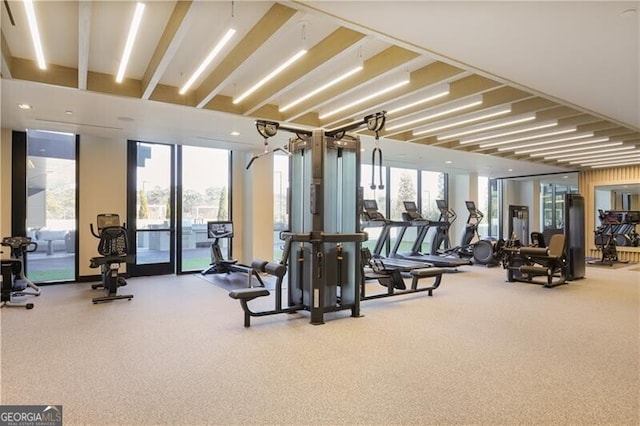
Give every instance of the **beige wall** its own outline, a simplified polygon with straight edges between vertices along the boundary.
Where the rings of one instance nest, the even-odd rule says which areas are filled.
[[[96,275],[98,271],[89,267],[89,258],[98,256],[97,247],[98,240],[90,233],[90,224],[95,222],[98,213],[118,213],[123,221],[126,216],[126,140],[102,139],[89,136],[81,137],[79,152],[79,248],[78,252],[79,260],[79,276]]]
[[[237,252],[235,240],[233,248],[234,257],[245,263],[250,263],[252,259],[272,260],[274,243],[273,232],[274,214],[273,199],[273,162],[271,157],[266,157],[253,163],[250,170],[246,170],[246,165],[252,156],[261,152],[237,154],[239,164],[234,164],[234,204],[233,208],[234,214],[234,222],[241,223],[241,232],[242,250]],[[236,208],[236,201],[242,204],[241,208]],[[239,191],[242,186],[243,192]]]

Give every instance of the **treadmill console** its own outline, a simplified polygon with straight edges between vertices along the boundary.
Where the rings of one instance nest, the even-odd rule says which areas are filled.
[[[418,211],[416,203],[413,201],[404,201],[403,203],[406,211],[402,214],[404,221],[408,221],[425,220],[419,211]]]
[[[476,206],[474,201],[465,201],[466,206],[468,210],[470,213],[475,214],[477,210]]]
[[[363,220],[368,221],[386,221],[385,217],[379,212],[376,200],[363,200]]]

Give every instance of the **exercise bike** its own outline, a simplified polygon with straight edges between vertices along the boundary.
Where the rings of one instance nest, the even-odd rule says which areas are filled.
[[[92,224],[90,224],[90,228],[92,235],[100,240],[98,246],[98,253],[102,256],[90,258],[90,268],[100,268],[102,280],[101,284],[92,284],[92,289],[104,288],[105,292],[105,296],[93,298],[92,300],[93,304],[120,299],[126,299],[131,300],[134,296],[130,294],[124,295],[117,294],[118,287],[127,286],[127,281],[119,274],[119,268],[122,263],[132,263],[135,259],[133,255],[128,254],[128,246],[127,231],[124,225],[120,225],[119,214],[99,214],[96,221],[97,225],[97,233]]]
[[[33,303],[14,303],[11,298],[30,295],[37,296],[41,295],[41,289],[25,276],[24,269],[25,253],[36,251],[38,246],[36,242],[31,241],[31,238],[18,236],[19,237],[4,237],[0,245],[10,247],[10,259],[1,259],[1,288],[0,307],[23,307],[30,310],[34,307]],[[27,292],[27,288],[32,289]]]

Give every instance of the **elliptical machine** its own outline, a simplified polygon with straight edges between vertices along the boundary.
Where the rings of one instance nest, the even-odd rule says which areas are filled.
[[[105,292],[105,296],[93,298],[93,304],[120,299],[126,299],[131,300],[134,296],[130,294],[126,295],[118,295],[117,292],[118,287],[126,286],[127,282],[119,273],[120,264],[125,263],[131,263],[135,260],[134,255],[128,254],[128,246],[127,231],[124,225],[120,225],[119,214],[98,214],[96,222],[97,224],[97,233],[94,229],[93,224],[90,224],[91,233],[94,237],[99,238],[98,251],[101,257],[94,257],[90,259],[90,268],[101,268],[102,283],[98,284],[93,284],[92,289],[104,288]]]
[[[31,238],[19,236],[17,237],[4,237],[0,245],[10,247],[10,259],[2,259],[1,264],[1,290],[0,307],[24,307],[31,310],[34,306],[33,303],[14,303],[11,298],[29,295],[38,296],[41,294],[41,290],[30,280],[25,276],[24,269],[25,253],[36,251],[38,246],[36,242],[31,241]],[[28,287],[32,291],[25,291]]]
[[[462,236],[460,245],[449,250],[455,252],[461,257],[468,258],[472,258],[474,255],[474,249],[477,241],[479,241],[480,237],[478,233],[478,227],[480,223],[484,218],[484,214],[476,208],[475,202],[471,201],[465,201],[466,206],[469,213],[465,226],[465,230]]]
[[[484,214],[477,208],[474,201],[464,201],[469,214],[465,226],[465,230],[460,245],[449,250],[449,252],[455,252],[460,258],[471,258],[474,264],[478,264],[490,266],[497,266],[501,260],[499,255],[502,245],[497,245],[495,240],[490,237],[482,240],[478,232],[478,227],[484,218]]]

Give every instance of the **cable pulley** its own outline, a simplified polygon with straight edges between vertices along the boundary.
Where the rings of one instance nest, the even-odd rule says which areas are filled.
[[[265,138],[265,140],[276,135],[279,127],[279,123],[275,122],[265,121],[260,120],[256,122],[256,127],[259,134]]]
[[[368,130],[376,133],[376,141],[378,138],[378,132],[382,130],[384,127],[386,119],[386,111],[382,111],[365,117],[366,125]]]

